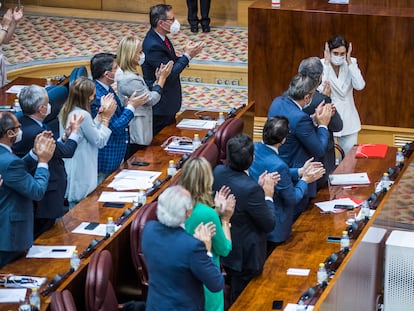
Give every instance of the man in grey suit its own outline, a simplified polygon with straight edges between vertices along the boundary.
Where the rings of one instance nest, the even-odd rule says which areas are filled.
[[[15,142],[21,140],[22,134],[21,126],[18,121],[15,115],[10,112],[0,112],[0,173],[3,180],[3,184],[0,188],[0,226],[2,230],[0,237],[0,268],[18,257],[20,253],[32,246],[33,240],[33,200],[41,200],[47,188],[49,176],[48,163],[54,153],[55,147],[55,140],[47,135],[41,134],[36,137],[33,149],[22,159],[13,154],[11,147]],[[31,168],[37,166],[33,177],[29,172]]]

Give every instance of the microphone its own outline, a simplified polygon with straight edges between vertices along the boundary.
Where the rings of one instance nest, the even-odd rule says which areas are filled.
[[[43,296],[47,296],[52,292],[55,290],[58,285],[72,274],[75,270],[72,266],[68,271],[63,274],[57,274],[54,278],[47,286],[45,290],[41,292],[42,297]]]
[[[231,108],[228,114],[225,119],[226,119],[226,120],[231,118],[235,116],[237,112],[247,106],[245,105],[247,104],[242,104],[242,105],[236,108]]]
[[[203,144],[207,142],[214,134],[214,132],[211,128],[203,138],[201,142]]]
[[[127,208],[120,217],[116,220],[115,224],[117,225],[121,225],[130,217],[132,213],[138,209],[144,204],[141,203],[139,203],[132,208]]]
[[[177,170],[181,168],[187,159],[189,158],[191,154],[189,153],[185,153],[178,162],[177,161],[176,168]]]
[[[103,238],[99,240],[95,239],[93,239],[86,249],[81,253],[79,257],[80,259],[87,258],[96,247],[104,241],[110,237],[110,234],[106,234]]]
[[[146,196],[150,196],[155,193],[158,188],[163,184],[170,180],[172,176],[168,175],[167,177],[161,180],[157,180],[151,188],[147,190],[146,195]]]

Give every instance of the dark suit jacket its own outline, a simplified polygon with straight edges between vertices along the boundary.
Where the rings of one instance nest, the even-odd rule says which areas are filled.
[[[157,221],[149,221],[144,228],[142,238],[142,248],[148,268],[149,278],[149,287],[146,308],[147,311],[156,310],[176,310],[189,311],[204,310],[204,300],[203,283],[211,292],[216,292],[222,290],[224,286],[224,280],[223,276],[213,260],[207,255],[207,251],[203,243],[190,235],[182,228],[171,228],[164,225]]]
[[[320,161],[325,154],[330,132],[324,127],[315,128],[312,120],[309,115],[300,109],[292,99],[286,96],[281,96],[273,100],[268,113],[268,117],[281,116],[285,116],[289,121],[290,132],[287,137],[286,142],[279,149],[279,156],[292,168],[298,168],[303,166],[303,165],[309,158],[314,157],[315,161]],[[308,185],[308,193],[310,197],[315,197],[316,193],[316,183],[312,183]]]
[[[235,211],[231,219],[232,250],[228,256],[222,259],[223,265],[237,271],[248,271],[251,273],[261,273],[264,265],[266,254],[266,234],[272,231],[275,226],[275,219],[273,202],[265,200],[264,191],[253,178],[249,176],[244,172],[239,172],[232,169],[228,166],[219,165],[214,170],[214,179],[213,190],[217,191],[224,185],[229,186],[236,199],[236,204]]]
[[[58,140],[56,143],[56,148],[53,156],[49,163],[50,178],[48,187],[44,197],[40,201],[34,217],[52,219],[60,217],[64,215],[68,211],[68,207],[64,205],[64,199],[67,183],[67,176],[62,158],[68,158],[72,157],[78,144],[73,140],[69,139],[65,142]],[[45,130],[35,121],[28,116],[24,116],[19,119],[22,126],[23,136],[21,141],[13,145],[12,147],[18,157],[23,157],[33,146],[36,135]]]
[[[33,240],[33,200],[41,200],[46,190],[48,184],[49,174],[48,169],[42,168],[37,168],[33,177],[27,170],[35,168],[37,163],[28,155],[21,159],[9,151],[4,146],[0,145],[0,173],[3,179],[3,184],[0,188],[0,226],[1,230],[0,239],[0,250],[9,252],[14,251],[22,251],[32,246]]]
[[[173,46],[171,42],[172,51],[170,51],[157,33],[151,28],[148,32],[143,42],[143,49],[146,59],[142,66],[142,70],[145,81],[150,89],[155,81],[155,70],[159,67],[161,63],[165,64],[172,60],[174,63],[170,76],[167,78],[160,101],[153,108],[153,115],[166,116],[174,116],[180,110],[182,101],[182,93],[180,79],[181,72],[188,66],[189,62],[188,58],[185,56],[177,57]]]
[[[287,165],[276,153],[276,152],[261,142],[257,142],[255,145],[254,161],[249,169],[250,175],[257,181],[259,177],[264,171],[273,172],[279,172],[281,179],[276,186],[273,198],[276,218],[276,224],[274,230],[267,235],[267,240],[274,242],[284,242],[290,235],[293,222],[293,218],[295,210],[302,211],[306,206],[306,204],[301,204],[303,198],[307,196],[307,184],[304,180],[299,180],[298,169],[296,168],[289,169]]]
[[[328,175],[331,174],[336,167],[335,164],[335,149],[334,145],[335,143],[334,139],[333,132],[337,132],[342,130],[343,126],[343,122],[337,110],[332,117],[328,125],[329,135],[328,143],[326,148],[326,152],[321,161],[323,163],[326,170],[326,174],[319,180],[317,181],[318,185],[324,186],[328,179]],[[331,97],[326,96],[319,92],[316,92],[313,96],[311,103],[302,110],[310,115],[314,114],[316,109],[321,102],[325,99],[325,103],[331,103]]]

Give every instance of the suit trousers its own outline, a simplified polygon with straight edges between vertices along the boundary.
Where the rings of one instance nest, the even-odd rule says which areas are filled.
[[[199,0],[187,0],[188,14],[188,21],[191,27],[192,26],[197,26],[199,22],[200,22],[202,26],[209,26],[210,22],[209,14],[210,8],[211,0],[200,0],[200,9],[201,18],[199,21],[198,16],[198,2]]]
[[[260,272],[256,271],[245,270],[241,271],[236,271],[230,268],[226,267],[224,267],[226,272],[230,279],[230,304],[233,304],[244,289],[252,279],[256,276],[260,274]]]

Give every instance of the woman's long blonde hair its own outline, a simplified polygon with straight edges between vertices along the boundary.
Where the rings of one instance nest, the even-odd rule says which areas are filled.
[[[203,157],[194,157],[196,158],[191,158],[184,164],[180,178],[179,183],[181,185],[190,192],[194,205],[197,203],[203,203],[209,206],[214,207],[214,201],[212,197],[212,190],[213,178],[212,169],[210,163]]]
[[[118,65],[122,71],[129,71],[137,74],[137,66],[138,64],[136,60],[136,54],[139,46],[141,42],[138,38],[131,36],[127,36],[122,38],[118,46],[117,51],[116,60]]]
[[[66,128],[68,117],[71,111],[76,107],[78,107],[87,111],[90,113],[90,98],[93,94],[95,90],[95,83],[91,80],[85,77],[80,77],[75,80],[70,89],[68,97],[66,101],[62,107],[59,116],[59,120],[63,127]]]

